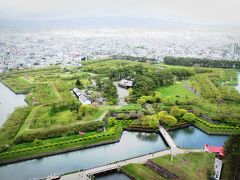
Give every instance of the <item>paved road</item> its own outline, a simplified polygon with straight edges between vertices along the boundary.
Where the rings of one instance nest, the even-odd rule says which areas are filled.
[[[129,94],[127,89],[123,88],[118,86],[118,82],[114,82],[113,84],[115,85],[117,89],[118,99],[119,102],[117,103],[120,105],[127,105],[127,102],[125,100],[126,96],[127,98]]]

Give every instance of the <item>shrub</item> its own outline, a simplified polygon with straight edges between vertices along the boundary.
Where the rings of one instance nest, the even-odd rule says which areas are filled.
[[[42,144],[42,140],[36,139],[35,138],[34,143],[35,145],[39,145]]]
[[[196,118],[197,118],[194,114],[190,113],[186,113],[185,115],[184,113],[183,119],[188,122],[195,122]]]
[[[108,120],[109,127],[110,126],[114,126],[117,122],[116,118],[114,117],[110,117]]]
[[[170,114],[175,117],[181,119],[184,115],[185,114],[188,112],[187,110],[178,108],[177,106],[173,106],[170,111]]]

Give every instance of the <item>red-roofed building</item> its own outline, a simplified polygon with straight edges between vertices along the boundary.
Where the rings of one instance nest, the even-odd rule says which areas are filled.
[[[224,156],[224,150],[223,146],[210,146],[207,144],[206,144],[204,149],[206,152],[215,153],[216,153],[221,156]]]

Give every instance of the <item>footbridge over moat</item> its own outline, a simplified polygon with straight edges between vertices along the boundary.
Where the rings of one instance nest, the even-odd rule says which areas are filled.
[[[62,176],[60,180],[89,180],[91,175],[93,175],[109,171],[116,169],[120,169],[123,166],[134,163],[145,163],[150,159],[166,155],[174,155],[187,153],[194,152],[204,152],[204,150],[200,149],[182,149],[178,148],[166,130],[161,126],[159,126],[159,130],[161,134],[167,143],[169,145],[170,149],[165,150],[137,157],[120,161],[104,165],[97,167],[79,171],[79,172],[74,173]]]
[[[160,125],[159,127],[159,131],[167,143],[170,148],[177,148],[177,147],[173,140],[169,134],[165,129],[164,127]]]
[[[65,175],[64,174],[61,178],[61,180],[90,180],[90,176],[93,175],[105,172],[112,170],[121,168],[123,166],[134,163],[146,163],[147,161],[148,160],[154,158],[172,154],[170,149],[166,150],[165,150],[149,154],[141,156],[134,158],[129,159],[120,161],[113,163],[108,164],[97,167],[84,170],[80,170],[80,171]],[[182,149],[176,148],[178,149],[177,154],[181,154],[193,152],[204,152],[204,150],[200,149]]]

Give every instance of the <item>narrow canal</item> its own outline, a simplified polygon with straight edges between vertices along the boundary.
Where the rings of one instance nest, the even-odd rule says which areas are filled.
[[[214,146],[221,146],[225,144],[223,143],[227,140],[228,136],[213,135],[209,135],[198,129],[193,126],[188,127],[172,131],[169,132],[169,133],[176,145],[180,147],[181,148],[204,148],[204,145],[207,144]]]
[[[137,156],[142,155],[161,150],[166,149],[166,146],[160,135],[152,133],[128,132],[124,131],[121,138],[120,142],[112,144],[76,151],[43,158],[39,159],[22,162],[0,167],[0,179],[3,180],[15,180],[13,179],[23,180],[36,177],[45,177],[48,175],[55,173],[60,173],[69,172],[85,168],[95,167],[101,165]]]
[[[120,142],[116,143],[83,150],[76,151],[38,159],[21,162],[0,167],[0,180],[10,180],[15,179],[22,180],[31,178],[36,177],[44,177],[50,174],[56,173],[60,173],[69,172],[85,168],[95,167],[100,165],[109,163],[124,159],[133,157],[145,154],[152,152],[161,150],[166,149],[166,146],[162,139],[160,135],[156,134],[149,133],[131,132],[124,131],[121,138]],[[184,128],[169,132],[170,134],[177,145],[181,147],[192,148],[203,148],[204,144],[215,145],[223,145],[226,140],[227,140],[227,136],[208,135],[196,128],[192,126],[188,128]],[[117,176],[117,174],[113,174],[113,176]]]
[[[13,111],[14,111],[15,108],[21,106],[26,105],[25,100],[24,102],[25,96],[26,95],[18,95],[13,92],[1,82],[0,83],[0,128],[2,125]]]

